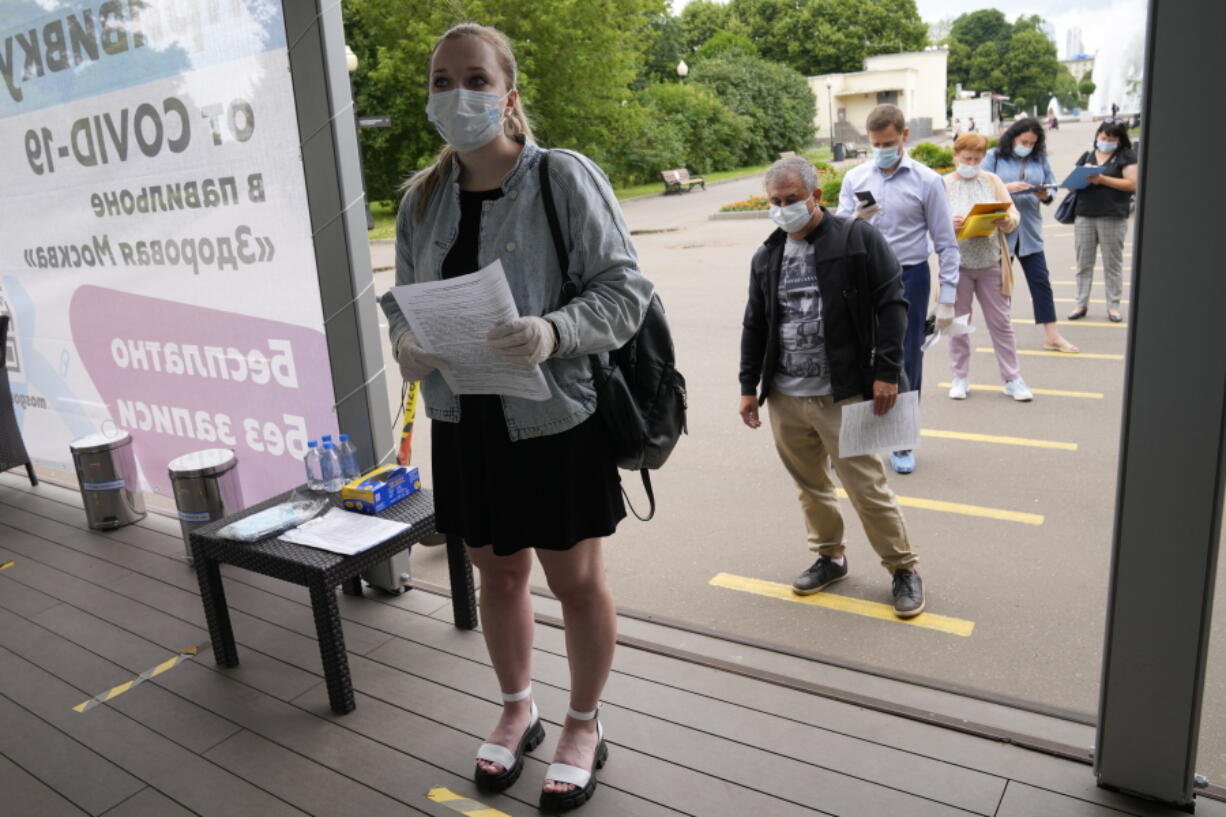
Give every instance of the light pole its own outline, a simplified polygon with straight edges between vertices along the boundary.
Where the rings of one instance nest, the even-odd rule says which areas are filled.
[[[354,97],[352,82],[352,75],[357,69],[359,61],[357,56],[346,43],[345,48],[345,56],[346,66],[349,77],[351,96],[354,108],[355,125],[357,124],[356,101]],[[366,192],[360,137],[359,132],[358,146],[359,171],[360,171],[368,232],[374,228],[374,222]]]
[[[831,79],[827,77],[826,84],[828,95],[828,111],[829,133],[829,141],[832,158],[834,153],[834,125],[832,101],[832,87],[833,83]]]
[[[675,71],[683,83],[689,72],[689,67],[683,59],[679,61]]]

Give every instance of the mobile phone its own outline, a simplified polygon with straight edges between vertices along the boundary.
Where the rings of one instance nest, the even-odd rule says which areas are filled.
[[[876,203],[873,194],[869,191],[857,191],[855,194],[856,198],[860,200],[863,205],[867,207],[872,206]]]

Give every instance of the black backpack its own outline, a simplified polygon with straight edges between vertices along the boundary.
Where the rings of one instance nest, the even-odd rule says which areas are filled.
[[[610,353],[607,365],[598,355],[590,355],[597,393],[597,414],[610,437],[617,464],[620,468],[639,471],[650,503],[650,511],[646,517],[640,516],[626,497],[631,510],[643,522],[654,517],[655,503],[648,470],[662,468],[683,432],[687,433],[685,379],[675,367],[674,347],[662,304],[658,296],[653,294],[642,323],[633,338],[622,347]],[[540,177],[543,200],[562,274],[561,304],[567,303],[579,292],[569,275],[569,262],[548,176],[548,152],[541,152]]]

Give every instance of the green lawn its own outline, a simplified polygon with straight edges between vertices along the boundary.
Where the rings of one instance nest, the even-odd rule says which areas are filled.
[[[369,232],[370,239],[395,238],[395,205],[381,202],[374,202],[370,205],[376,228]],[[709,182],[713,182],[762,173],[770,167],[769,163],[723,171],[703,174],[704,179]],[[619,200],[663,192],[663,181],[658,181],[645,184],[619,187],[615,187],[614,191]],[[803,156],[811,161],[830,161],[832,157],[829,149],[823,146],[802,152]]]

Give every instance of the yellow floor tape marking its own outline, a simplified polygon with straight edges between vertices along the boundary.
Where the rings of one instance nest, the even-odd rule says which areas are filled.
[[[194,646],[183,649],[180,653],[133,679],[120,684],[97,696],[74,707],[74,711],[81,713],[88,711],[123,694],[142,683],[173,668],[184,661],[198,654],[199,648]]]
[[[1091,392],[1057,390],[1028,387],[1033,394],[1037,395],[1089,399],[1104,399],[1103,393]],[[986,391],[1001,392],[1001,386],[995,385],[972,385],[968,388],[973,391]],[[947,382],[938,384],[938,388],[948,388],[953,385]]]
[[[1081,352],[1075,353],[1070,353],[1042,350],[1024,350],[1020,349],[1015,352],[1020,355],[1053,357],[1074,359],[1078,358],[1092,360],[1117,360],[1121,362],[1125,355]],[[994,349],[990,347],[976,347],[975,352],[994,354]]]
[[[1074,280],[1055,280],[1053,279],[1049,282],[1053,284],[1070,285],[1074,285],[1078,282]],[[1122,285],[1126,287],[1132,286],[1130,282],[1126,281]],[[1096,267],[1094,271],[1102,271],[1102,267]],[[1078,268],[1074,267],[1069,268],[1075,271]]]
[[[1089,321],[1080,319],[1073,325],[1090,327],[1127,328],[1128,324],[1124,322],[1094,321]],[[1012,322],[1016,324],[1032,324],[1032,319],[1017,318],[1013,318]]]
[[[973,516],[1036,526],[1043,525],[1046,518],[1042,515],[946,501],[896,495],[895,499],[901,506],[969,516]],[[838,497],[846,499],[848,495],[843,488],[837,488]]]
[[[1074,451],[1078,450],[1078,445],[1073,443],[1007,436],[991,435],[932,429],[921,429],[921,436],[928,437],[1020,446]]]
[[[805,596],[795,595],[788,585],[724,573],[720,573],[710,580],[709,585],[806,605],[820,607],[910,626],[935,630],[949,634],[968,637],[972,634],[975,624],[971,621],[925,612],[914,618],[907,620],[896,618],[891,605],[863,600],[826,592]]]
[[[494,808],[488,807],[479,802],[463,796],[443,787],[431,788],[427,797],[432,801],[441,804],[450,809],[470,817],[510,817],[506,813]]]
[[[1075,298],[1053,298],[1053,301],[1059,303],[1075,303],[1077,302]],[[1106,299],[1090,299],[1089,303],[1098,304],[1105,304],[1107,303]],[[1122,299],[1120,303],[1123,304],[1130,304],[1130,299]]]
[[[15,565],[15,561],[8,561],[0,565],[0,571],[7,569]]]

